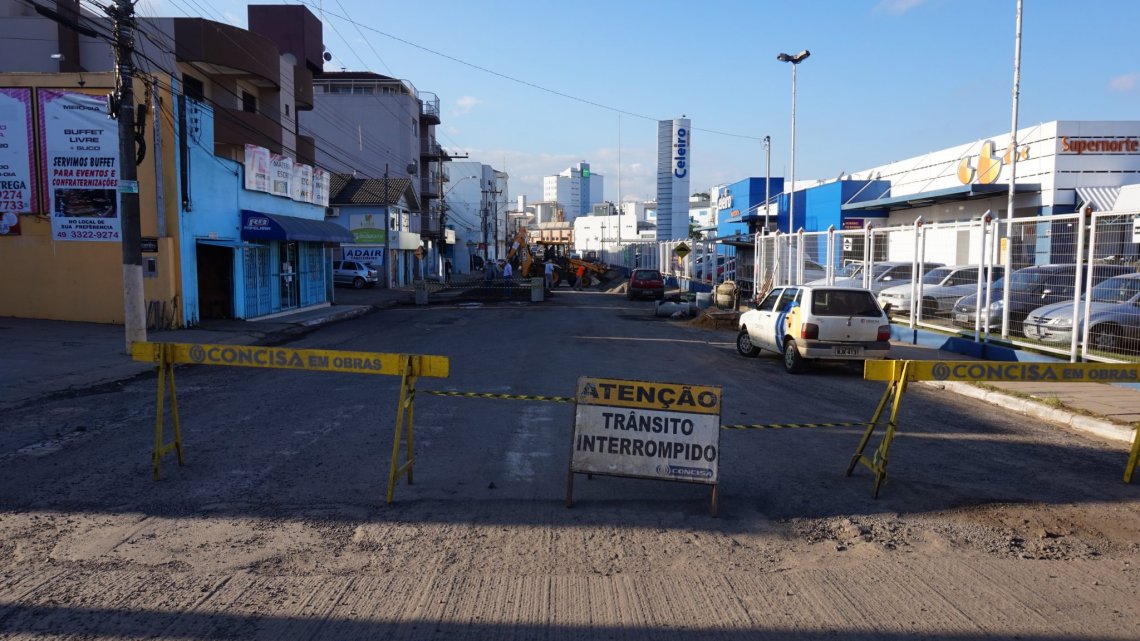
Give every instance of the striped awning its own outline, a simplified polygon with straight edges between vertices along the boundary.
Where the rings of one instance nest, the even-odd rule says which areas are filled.
[[[1091,206],[1094,212],[1112,211],[1115,205],[1120,192],[1120,187],[1075,187],[1078,203],[1077,211],[1081,211],[1087,206]]]

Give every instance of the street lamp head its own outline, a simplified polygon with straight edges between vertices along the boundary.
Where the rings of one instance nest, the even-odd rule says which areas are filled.
[[[793,64],[798,64],[810,56],[810,51],[805,49],[799,53],[794,55],[783,53],[778,54],[777,59],[783,62],[789,62]]]

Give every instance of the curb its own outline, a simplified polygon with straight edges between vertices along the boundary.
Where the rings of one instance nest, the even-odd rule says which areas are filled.
[[[1063,409],[1047,407],[1036,401],[980,388],[967,383],[953,382],[923,381],[924,385],[938,389],[943,389],[967,397],[976,399],[1030,416],[1055,423],[1108,440],[1132,443],[1134,429],[1105,420],[1078,414]]]

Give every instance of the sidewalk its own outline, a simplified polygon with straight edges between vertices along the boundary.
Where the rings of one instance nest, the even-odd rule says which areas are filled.
[[[0,411],[31,402],[37,399],[116,383],[155,370],[152,364],[133,361],[127,353],[123,327],[118,325],[0,317]],[[346,303],[304,310],[262,320],[208,320],[193,328],[148,332],[148,340],[155,342],[200,343],[242,345],[270,345],[302,335],[321,325],[357,317],[374,311],[412,302],[411,291],[397,289],[349,290],[343,292],[338,289],[335,298]]]
[[[1133,430],[1140,421],[1140,390],[1134,386],[1102,383],[1066,383],[1000,382],[976,384],[964,382],[924,381],[923,385],[945,390],[1018,412],[1036,418],[1062,424],[1110,440],[1132,442]],[[919,345],[892,342],[891,358],[910,360],[975,360],[961,354]]]

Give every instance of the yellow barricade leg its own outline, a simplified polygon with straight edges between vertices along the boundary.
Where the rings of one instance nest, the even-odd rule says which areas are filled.
[[[1140,423],[1134,429],[1134,439],[1123,479],[1125,483],[1131,483],[1133,473],[1140,458]]]
[[[878,423],[889,401],[897,386],[897,377],[891,380],[887,385],[885,390],[857,448],[849,464],[846,475],[851,476],[855,467],[863,458],[863,453],[872,436],[878,425]]]
[[[847,475],[851,475],[856,465],[861,463],[875,474],[873,496],[877,498],[879,490],[886,477],[886,469],[890,447],[896,432],[898,411],[905,391],[909,372],[909,360],[893,366],[892,377],[876,409],[871,422],[864,434],[849,464]],[[891,400],[891,410],[883,437],[872,458],[868,458],[864,452],[889,402]]]
[[[155,445],[152,457],[153,475],[154,479],[159,480],[161,473],[161,460],[164,456],[172,451],[176,452],[178,460],[180,466],[184,464],[184,460],[179,417],[178,412],[172,355],[165,344],[160,348],[158,372],[155,435]],[[174,441],[170,443],[164,443],[165,399],[168,393],[170,398],[171,414],[173,423]]]
[[[413,480],[412,468],[414,464],[413,443],[413,431],[414,403],[416,376],[416,364],[411,356],[404,356],[401,361],[402,375],[399,401],[397,408],[396,423],[387,491],[387,503],[391,504],[394,499],[394,490],[397,479],[402,474],[406,472],[409,485]],[[403,466],[399,465],[399,455],[401,440],[406,440],[406,460]]]

